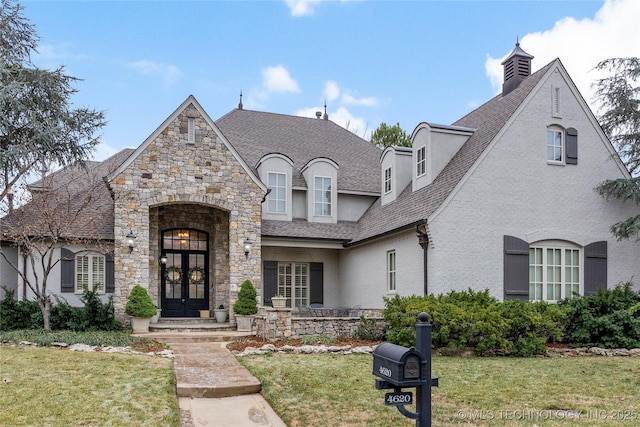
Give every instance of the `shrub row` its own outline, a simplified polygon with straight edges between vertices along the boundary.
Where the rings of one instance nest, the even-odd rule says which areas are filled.
[[[56,297],[56,302],[52,305],[50,315],[50,325],[52,330],[91,331],[117,331],[123,329],[123,325],[115,319],[113,303],[111,297],[107,303],[102,303],[96,291],[85,289],[81,299],[83,306],[79,307],[72,306],[66,301]],[[5,331],[28,329],[43,329],[43,319],[41,311],[36,301],[16,301],[12,290],[5,288],[5,297],[0,302],[0,330]]]
[[[609,348],[631,348],[640,347],[640,292],[634,292],[630,282],[612,289],[599,291],[597,295],[580,297],[564,300],[557,304],[511,300],[502,302],[491,296],[488,291],[453,291],[445,295],[416,296],[385,298],[384,317],[387,323],[387,340],[403,346],[415,346],[415,326],[419,312],[427,312],[430,316],[429,322],[433,325],[432,336],[434,347],[461,350],[472,348],[478,355],[505,354],[516,356],[526,356],[540,354],[546,350],[546,344],[550,342],[563,342],[575,346],[595,346]]]

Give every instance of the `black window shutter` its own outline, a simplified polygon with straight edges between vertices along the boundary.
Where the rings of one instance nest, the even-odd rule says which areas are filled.
[[[504,300],[529,300],[529,245],[527,242],[515,237],[504,235]]]
[[[271,298],[277,294],[278,274],[278,261],[263,261],[263,302],[265,306],[272,306]]]
[[[114,258],[110,253],[105,256],[106,260],[105,282],[105,293],[115,293],[115,284],[114,275],[115,271],[114,266]]]
[[[324,293],[323,288],[323,263],[310,263],[310,304],[324,304],[323,297]]]
[[[60,285],[62,293],[74,293],[74,286],[75,282],[74,278],[75,274],[75,256],[73,252],[65,248],[61,248],[61,257],[60,261],[61,269],[61,283]]]
[[[565,133],[566,145],[566,164],[578,165],[578,131],[574,128],[567,128]]]
[[[593,295],[597,294],[598,289],[607,289],[607,241],[598,241],[585,246],[584,253],[585,257],[584,266],[584,282],[585,280],[584,291],[584,295]]]

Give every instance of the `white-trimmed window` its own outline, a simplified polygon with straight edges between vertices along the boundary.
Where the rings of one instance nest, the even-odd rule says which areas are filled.
[[[286,174],[282,173],[268,172],[268,188],[271,190],[267,197],[267,209],[269,213],[286,213],[286,204],[287,200],[286,187]]]
[[[390,292],[395,292],[397,288],[397,284],[396,279],[397,278],[396,271],[396,253],[393,249],[393,251],[387,251],[387,290]]]
[[[581,285],[581,253],[580,249],[573,247],[536,245],[529,248],[529,298],[533,301],[546,301],[553,302],[579,294]]]
[[[386,194],[392,191],[392,178],[391,171],[392,173],[391,167],[389,167],[384,170],[384,193]]]
[[[331,177],[324,177],[316,176],[314,182],[315,182],[314,191],[314,214],[320,216],[332,216],[332,207],[331,192],[332,188]]]
[[[309,305],[309,285],[310,281],[309,276],[309,263],[298,263],[278,262],[278,295],[282,295],[290,299],[291,308],[296,307],[304,307]]]
[[[561,129],[557,128],[548,128],[547,131],[547,161],[551,162],[560,163],[564,162],[564,133]]]
[[[190,143],[195,143],[195,118],[188,118],[187,122],[188,122],[187,142]]]
[[[416,176],[418,177],[424,175],[426,172],[426,146],[423,146],[417,149],[416,158]]]
[[[83,293],[84,289],[94,290],[99,293],[105,293],[105,270],[106,264],[104,255],[96,253],[81,253],[76,255],[75,262],[75,293]]]

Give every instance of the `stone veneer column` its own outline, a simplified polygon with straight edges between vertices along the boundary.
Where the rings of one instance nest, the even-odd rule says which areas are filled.
[[[159,129],[141,146],[125,169],[109,183],[114,195],[115,283],[114,305],[118,319],[124,319],[124,306],[130,290],[136,283],[148,289],[152,297],[158,298],[158,241],[160,223],[155,208],[162,206],[196,205],[228,212],[228,239],[226,243],[227,256],[215,256],[214,275],[227,276],[229,280],[215,288],[216,297],[227,294],[229,307],[237,298],[237,288],[245,279],[250,279],[259,292],[261,288],[261,253],[260,248],[261,218],[261,206],[264,192],[233,154],[218,137],[217,133],[195,107],[189,105],[184,110],[176,112],[165,128]],[[195,120],[195,142],[187,143],[187,124],[190,118]],[[130,229],[137,237],[133,253],[129,254],[125,237]],[[244,256],[243,243],[246,237],[253,241],[253,247],[248,259]],[[184,227],[189,228],[191,219],[185,219]],[[220,266],[220,262],[227,262],[227,266]],[[154,230],[150,230],[150,224],[154,225]]]

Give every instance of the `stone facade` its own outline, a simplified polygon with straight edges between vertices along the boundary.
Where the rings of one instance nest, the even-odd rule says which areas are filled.
[[[358,317],[302,317],[292,316],[291,309],[276,309],[268,307],[261,307],[254,320],[254,329],[255,335],[261,338],[273,341],[277,340],[296,339],[315,335],[328,336],[336,338],[350,337],[354,337],[362,320]],[[367,314],[380,314],[376,312],[362,313],[368,318],[376,319],[376,323],[378,327],[383,328],[385,323],[382,317],[371,317]]]
[[[155,131],[110,178],[109,184],[114,198],[115,270],[115,287],[114,302],[117,318],[124,318],[124,306],[130,290],[135,284],[141,284],[158,302],[160,289],[160,238],[162,230],[173,228],[190,228],[206,231],[210,237],[210,304],[230,306],[238,296],[236,286],[246,279],[250,279],[259,292],[261,285],[261,205],[265,191],[251,170],[238,158],[208,116],[198,107],[188,100]],[[129,253],[126,236],[131,230],[136,236],[134,251]],[[253,243],[250,256],[246,257],[243,248],[244,239],[250,239]]]

